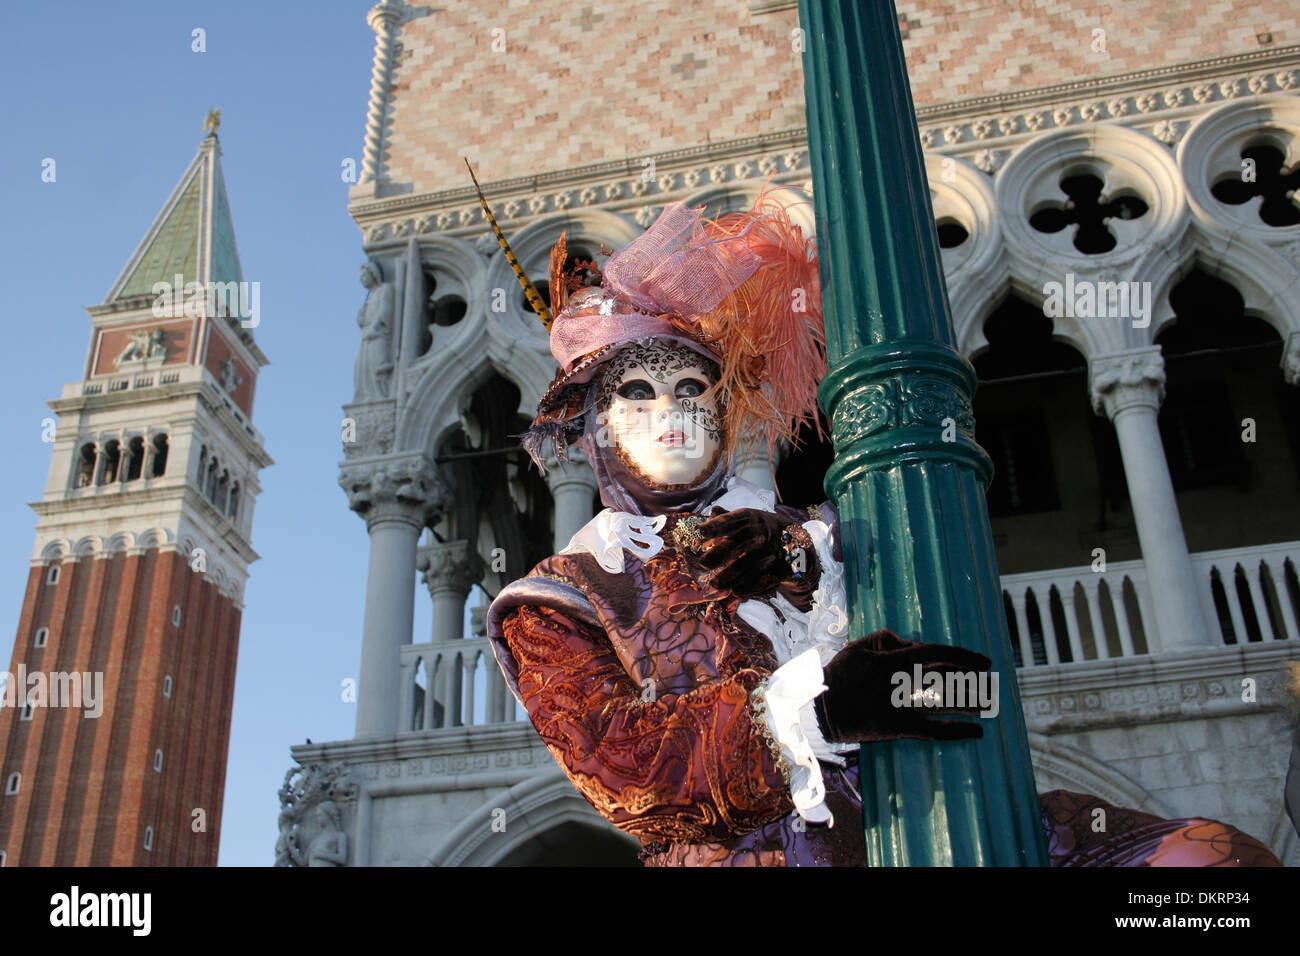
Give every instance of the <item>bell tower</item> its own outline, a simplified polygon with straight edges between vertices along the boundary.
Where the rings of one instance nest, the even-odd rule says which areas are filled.
[[[209,113],[199,150],[102,303],[88,308],[92,333],[81,380],[65,385],[47,425],[53,449],[45,495],[32,505],[38,516],[26,592],[0,708],[0,863],[7,865],[216,865],[243,591],[254,553],[250,541],[259,470],[272,463],[251,420],[258,372],[268,362],[252,337],[259,320],[260,289],[242,277],[220,161],[217,111]]]

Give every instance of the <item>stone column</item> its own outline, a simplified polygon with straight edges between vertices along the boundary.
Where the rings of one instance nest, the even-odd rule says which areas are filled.
[[[121,440],[119,447],[119,461],[118,472],[115,481],[120,484],[126,483],[131,461],[134,457],[131,450],[129,438],[124,436]]]
[[[107,443],[113,439],[100,436],[95,441],[96,457],[92,477],[91,485],[97,487],[102,484],[107,462]],[[199,489],[203,490],[202,482]]]
[[[356,736],[386,736],[397,732],[400,673],[400,648],[412,638],[417,543],[420,533],[445,500],[447,493],[432,464],[423,455],[404,457],[397,456],[345,464],[339,480],[349,495],[349,505],[365,519],[370,537],[370,559],[365,608]]]
[[[783,442],[774,449],[773,460],[769,461],[765,453],[766,447],[751,442],[744,445],[737,455],[735,473],[741,478],[757,486],[775,492],[773,475],[775,468],[790,451],[789,446]]]
[[[481,580],[485,565],[467,540],[456,540],[419,549],[416,566],[422,573],[423,579],[430,592],[433,606],[432,642],[446,643],[462,639],[465,603],[474,584]]]
[[[444,646],[462,640],[465,636],[463,632],[466,600],[474,584],[481,580],[485,567],[475,549],[464,539],[422,547],[417,554],[417,565],[430,592],[433,606],[432,621],[432,642]],[[460,726],[463,707],[463,697],[467,683],[472,681],[472,674],[464,673],[464,665],[457,667],[455,648],[443,648],[437,667],[430,676],[426,693],[430,694],[431,700],[426,700],[426,712],[433,720],[429,725],[436,723],[436,705],[441,705],[443,712],[441,726]]]
[[[570,540],[593,516],[593,497],[598,489],[594,474],[580,449],[570,447],[566,452],[566,461],[557,462],[553,456],[546,461],[547,479],[554,501],[554,549],[557,553],[568,544]]]
[[[1211,645],[1211,632],[1203,616],[1195,574],[1186,544],[1158,425],[1157,412],[1164,395],[1165,376],[1159,346],[1095,357],[1090,360],[1090,392],[1095,412],[1109,416],[1116,430],[1150,592],[1155,623],[1155,640],[1148,636],[1149,652]]]

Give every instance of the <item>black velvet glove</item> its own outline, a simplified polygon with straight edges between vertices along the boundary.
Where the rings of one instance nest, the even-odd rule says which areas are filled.
[[[977,702],[968,700],[966,707],[953,707],[943,700],[940,706],[927,707],[910,699],[910,693],[925,687],[908,687],[907,706],[896,706],[892,699],[902,693],[892,675],[906,672],[910,683],[914,677],[914,665],[920,664],[923,678],[928,673],[983,672],[991,668],[991,661],[982,654],[955,646],[907,641],[888,630],[880,630],[847,645],[823,668],[827,690],[814,699],[814,709],[820,729],[828,742],[868,742],[907,738],[945,741],[980,738],[983,734],[979,723],[933,719],[936,714],[977,716],[981,710]]]
[[[702,540],[699,560],[702,567],[711,572],[710,582],[712,586],[744,598],[768,595],[779,587],[800,585],[811,593],[819,573],[818,559],[806,532],[800,527],[789,540],[785,536],[789,527],[800,523],[775,513],[752,509],[739,509],[714,516],[702,522],[697,529]],[[805,538],[802,547],[796,537]]]

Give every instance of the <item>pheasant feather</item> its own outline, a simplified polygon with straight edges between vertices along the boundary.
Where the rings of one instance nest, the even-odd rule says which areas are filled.
[[[549,334],[553,320],[553,316],[536,288],[523,270],[496,221],[478,183],[467,157],[465,161],[474,184],[485,215],[494,234],[517,278],[530,305],[539,317],[544,327]]]

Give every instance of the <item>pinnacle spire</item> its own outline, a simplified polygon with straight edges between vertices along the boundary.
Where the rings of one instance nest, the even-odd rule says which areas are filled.
[[[156,282],[174,284],[176,275],[182,275],[185,283],[233,282],[242,278],[221,164],[217,130],[220,124],[220,109],[213,108],[205,116],[203,128],[205,135],[194,157],[105,298],[105,304],[121,299],[152,294]]]

